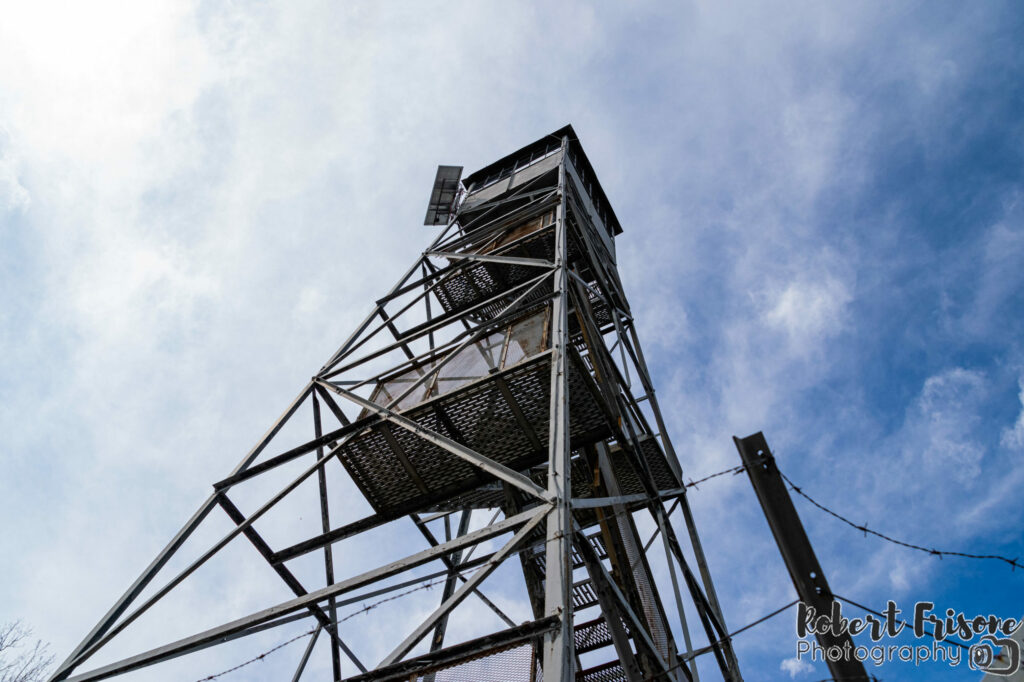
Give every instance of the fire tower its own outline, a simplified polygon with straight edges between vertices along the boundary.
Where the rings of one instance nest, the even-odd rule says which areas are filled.
[[[440,166],[425,220],[438,232],[430,245],[315,375],[231,474],[215,483],[208,499],[62,664],[51,680],[99,681],[301,620],[313,629],[292,679],[301,679],[312,654],[328,657],[334,680],[596,682],[697,679],[696,657],[704,654],[718,679],[739,681],[740,673],[685,494],[680,466],[669,438],[617,270],[615,240],[622,228],[571,126],[566,126],[462,179],[460,167]],[[90,659],[236,539],[277,574],[288,598],[255,612],[82,673]],[[431,580],[438,585],[438,606],[417,625],[393,625],[383,658],[370,659],[345,609],[401,594]],[[484,593],[488,577],[503,567],[514,579],[531,617],[518,623]],[[347,574],[346,543],[372,533],[399,558]],[[467,599],[495,614],[503,625],[456,639],[447,630]],[[296,494],[312,491],[304,511],[317,528],[283,542],[264,531],[275,517],[301,509]],[[197,556],[168,570],[180,548],[215,515],[226,515],[231,527]],[[664,550],[671,590],[655,581],[649,550],[656,542]],[[355,490],[368,512],[355,518],[336,519]],[[393,546],[399,525],[418,534],[420,546]],[[653,520],[654,536],[644,541],[635,524],[642,515]],[[238,497],[258,483],[259,498],[244,511]],[[669,518],[676,506],[681,510],[681,536]],[[692,640],[684,614],[697,614]]]

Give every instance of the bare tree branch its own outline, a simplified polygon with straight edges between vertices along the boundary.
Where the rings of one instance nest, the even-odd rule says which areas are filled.
[[[53,656],[49,651],[48,645],[37,639],[33,645],[29,640],[33,632],[18,620],[0,625],[0,682],[44,682],[47,669],[53,662]]]

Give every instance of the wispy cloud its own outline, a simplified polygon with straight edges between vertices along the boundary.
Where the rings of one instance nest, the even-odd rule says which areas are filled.
[[[803,660],[795,658],[785,659],[780,663],[780,670],[788,674],[792,680],[802,675],[813,672],[814,668],[810,664]]]
[[[31,198],[28,191],[19,180],[19,171],[17,159],[10,148],[10,136],[8,132],[0,127],[0,212],[25,212],[31,204]]]
[[[1024,449],[1024,380],[1019,381],[1020,391],[1019,397],[1021,404],[1021,411],[1013,425],[1004,429],[1001,434],[1000,440],[1000,444],[1007,449],[1016,450]]]
[[[627,230],[617,245],[620,265],[675,441],[689,476],[736,464],[730,437],[763,429],[792,478],[855,517],[913,540],[1019,553],[1017,495],[1022,441],[1021,193],[1019,11],[1010,4],[768,7],[640,2],[624,7],[451,4],[350,5],[27,4],[8,10],[0,34],[0,346],[1,514],[19,520],[0,539],[0,618],[31,613],[35,630],[64,652],[82,635],[249,446],[425,244],[430,232],[418,224],[436,163],[486,163],[571,120]],[[735,627],[772,609],[791,586],[746,480],[732,477],[709,483],[691,497],[729,622]],[[933,560],[851,534],[797,503],[834,590],[877,603],[894,594],[989,605],[969,584],[1000,584],[1004,572]],[[774,668],[793,645],[792,621],[783,617],[737,639],[749,679]],[[251,594],[223,599],[238,614],[281,595],[250,546],[232,555]],[[185,628],[228,583],[231,565],[215,569],[167,616]],[[369,542],[338,561],[352,572],[386,551]],[[353,490],[337,501],[338,519],[360,510]],[[204,658],[203,670],[243,657],[240,649]],[[375,656],[380,629],[351,634]],[[310,517],[269,526],[283,538]],[[430,609],[434,594],[414,600],[407,615]],[[927,679],[929,673],[900,669],[891,679]],[[785,660],[781,671],[796,675],[804,668]]]

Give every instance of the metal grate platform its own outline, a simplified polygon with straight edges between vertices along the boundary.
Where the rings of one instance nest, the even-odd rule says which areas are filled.
[[[669,467],[661,448],[655,437],[644,435],[640,441],[640,449],[652,473],[657,489],[661,491],[677,488],[680,484]],[[627,453],[620,447],[616,445],[610,448],[610,457],[612,465],[622,495],[642,494],[645,490],[637,473],[630,463]]]
[[[422,426],[463,444],[507,467],[520,471],[546,460],[549,411],[550,353],[546,352],[512,368],[481,379],[461,389],[422,403],[401,413]],[[441,495],[456,496],[493,480],[463,460],[404,429],[380,423],[355,436],[339,450],[339,457],[368,501],[379,514],[421,499],[427,505]],[[571,441],[574,447],[605,437],[609,434],[605,418],[594,396],[592,380],[582,368],[577,357],[572,359],[569,372]]]
[[[592,582],[587,578],[573,584],[572,589],[572,598],[574,611],[582,610],[598,604],[598,598]]]
[[[611,646],[613,642],[610,630],[604,615],[593,620],[576,625],[574,631],[574,641],[576,654],[581,654]],[[625,630],[629,633],[628,623],[620,620]]]
[[[576,678],[577,682],[627,682],[627,678],[620,662],[615,660],[577,673]]]
[[[446,313],[456,313],[464,311],[498,294],[535,277],[541,272],[538,268],[524,265],[489,262],[477,262],[443,278],[433,290]],[[554,257],[554,227],[545,227],[489,254],[552,261]],[[522,292],[511,292],[467,316],[476,321],[488,320],[499,312]],[[570,267],[577,267],[585,280],[590,281],[589,271],[574,240],[569,239],[568,255]],[[588,292],[588,296],[598,325],[603,326],[611,323],[610,311],[601,299]],[[547,296],[550,290],[545,287],[540,287],[524,300],[524,307]]]
[[[538,268],[524,265],[477,261],[472,265],[452,273],[444,278],[433,290],[446,312],[453,313],[464,311],[485,300],[537,276],[541,272]],[[549,227],[529,235],[508,247],[490,254],[551,261],[554,253],[554,230]],[[517,294],[511,293],[473,313],[475,319],[488,319],[507,305]],[[539,288],[532,296],[536,299],[545,296],[549,291]]]

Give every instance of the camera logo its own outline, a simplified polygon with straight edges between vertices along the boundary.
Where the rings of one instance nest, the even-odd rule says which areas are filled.
[[[1020,668],[1021,656],[1020,643],[1013,639],[1005,638],[998,638],[992,635],[984,635],[981,642],[971,645],[969,649],[968,664],[971,669],[983,671],[995,676],[1010,676]]]

